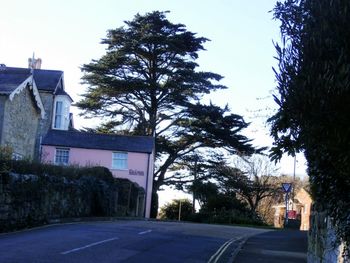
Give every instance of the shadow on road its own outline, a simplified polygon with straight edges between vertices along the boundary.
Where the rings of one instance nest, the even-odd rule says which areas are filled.
[[[293,263],[306,262],[307,248],[307,231],[291,230],[280,230],[276,231],[272,231],[260,234],[249,238],[245,244],[244,243],[234,260],[235,263],[254,263],[258,262],[269,263]]]

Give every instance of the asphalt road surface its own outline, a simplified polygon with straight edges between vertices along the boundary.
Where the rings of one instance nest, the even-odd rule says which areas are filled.
[[[248,237],[268,231],[267,230],[242,227],[186,223],[147,221],[113,221],[111,222],[94,222],[51,225],[35,229],[0,235],[0,263],[15,262],[25,263],[58,262],[67,263],[72,262],[77,263],[82,262],[86,263],[91,262],[128,262],[155,262],[159,263],[176,262],[227,262],[235,246]]]

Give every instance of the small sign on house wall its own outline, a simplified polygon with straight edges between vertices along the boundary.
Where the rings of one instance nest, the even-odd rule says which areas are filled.
[[[135,169],[129,169],[129,175],[144,176],[144,171],[140,171]]]

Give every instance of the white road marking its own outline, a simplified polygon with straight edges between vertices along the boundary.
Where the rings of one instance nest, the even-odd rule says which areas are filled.
[[[232,238],[223,244],[209,260],[208,263],[217,263],[218,261],[226,250],[231,244],[239,239],[240,238]]]
[[[113,237],[115,238],[112,238],[100,241],[86,245],[86,246],[75,248],[74,249],[62,252],[60,254],[64,255],[74,252],[88,248],[104,243],[119,239],[118,237]]]
[[[152,232],[152,230],[147,230],[145,231],[140,232],[137,234],[142,235]]]

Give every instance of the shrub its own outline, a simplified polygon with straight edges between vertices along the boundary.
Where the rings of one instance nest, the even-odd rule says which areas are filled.
[[[191,215],[191,221],[202,223],[226,224],[252,225],[256,225],[261,226],[266,225],[260,218],[255,215],[252,215],[249,211],[245,212],[240,210],[233,209],[227,210],[223,207],[222,209],[209,212],[207,211],[201,211],[198,213]]]
[[[193,206],[191,202],[187,199],[176,199],[178,200],[174,200],[170,203],[165,204],[161,209],[160,213],[160,217],[161,219],[165,219],[178,220],[179,218],[179,213],[180,205],[181,203],[181,207],[180,220],[182,220],[187,221],[191,219]]]
[[[0,160],[11,160],[13,152],[12,148],[8,146],[0,146]]]

